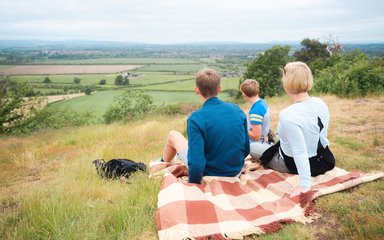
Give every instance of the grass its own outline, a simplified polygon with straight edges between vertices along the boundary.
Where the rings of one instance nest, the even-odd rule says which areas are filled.
[[[0,178],[0,235],[3,240],[14,239],[157,239],[156,222],[156,205],[161,179],[149,178],[143,173],[136,174],[127,181],[110,181],[102,179],[96,174],[91,161],[97,158],[107,159],[125,157],[146,163],[160,156],[168,131],[172,129],[184,131],[186,116],[175,116],[151,115],[142,120],[123,124],[101,125],[53,130],[43,130],[27,136],[19,137],[0,137],[0,167],[2,171]],[[298,223],[286,225],[281,231],[267,235],[246,237],[246,239],[384,239],[384,186],[383,179],[363,184],[348,190],[321,197],[316,200],[317,211],[321,216],[311,224],[303,225]],[[384,136],[382,132],[384,125],[382,120],[384,97],[373,97],[361,99],[341,99],[331,96],[322,96],[329,106],[331,114],[331,122],[329,133],[331,148],[336,156],[337,166],[349,170],[359,169],[366,172],[377,171],[384,171]],[[276,128],[278,112],[290,103],[287,97],[266,99],[271,108],[273,128]],[[250,106],[245,104],[241,107],[247,112]],[[365,117],[357,120],[356,117],[363,112]]]

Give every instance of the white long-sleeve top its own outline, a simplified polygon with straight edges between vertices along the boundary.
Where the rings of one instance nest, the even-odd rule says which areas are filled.
[[[325,147],[329,144],[329,140],[327,138],[327,134],[329,123],[329,111],[327,106],[321,98],[313,97],[307,100],[295,103],[284,109],[279,114],[279,120],[278,131],[282,151],[288,156],[293,157],[295,163],[297,168],[300,179],[300,186],[307,188],[311,188],[311,176],[309,158],[317,155],[318,140],[320,140],[323,147]],[[317,116],[320,118],[324,127],[320,133]]]

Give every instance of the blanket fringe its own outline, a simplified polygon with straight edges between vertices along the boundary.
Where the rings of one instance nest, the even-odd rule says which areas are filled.
[[[301,193],[299,202],[300,206],[304,209],[304,216],[306,217],[315,216],[315,206],[313,201],[316,191],[309,191],[305,193]]]
[[[283,226],[282,227],[281,221],[277,221],[264,225],[258,226],[262,229],[264,233],[271,233],[279,231]],[[294,222],[292,221],[288,220],[284,222],[287,222],[285,223]]]
[[[226,240],[230,239],[225,237],[221,234],[212,234],[214,235],[204,236],[203,236],[195,238],[195,240]]]

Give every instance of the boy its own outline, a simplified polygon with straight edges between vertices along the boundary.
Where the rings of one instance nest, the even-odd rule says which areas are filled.
[[[252,106],[249,112],[249,132],[250,141],[253,142],[258,141],[263,142],[268,135],[270,128],[270,118],[268,105],[266,103],[263,99],[259,98],[259,84],[256,80],[250,79],[246,79],[240,86],[240,90],[245,101],[250,103]]]
[[[203,104],[201,108],[190,115],[187,121],[187,130],[188,142],[181,133],[174,131],[170,131],[163,153],[162,161],[170,162],[177,153],[184,163],[188,168],[189,182],[200,184],[203,176],[224,176],[231,177],[240,175],[244,164],[244,158],[248,155],[250,150],[247,123],[247,118],[243,112],[237,105],[221,101],[217,96],[221,89],[220,76],[214,69],[203,69],[197,73],[194,91],[201,99]]]

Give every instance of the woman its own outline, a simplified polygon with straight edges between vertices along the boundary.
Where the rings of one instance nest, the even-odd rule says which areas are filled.
[[[325,103],[319,98],[309,96],[308,92],[311,88],[313,84],[313,77],[310,69],[304,62],[290,62],[283,69],[282,83],[285,90],[292,100],[292,104],[279,113],[279,118],[278,133],[281,140],[272,147],[267,149],[266,147],[261,145],[251,146],[251,156],[262,161],[265,166],[281,172],[285,172],[298,174],[300,178],[300,185],[291,189],[290,196],[294,196],[311,189],[311,176],[316,176],[332,169],[335,165],[335,161],[333,155],[328,147],[329,143],[327,136],[327,132],[329,124],[329,110]]]

